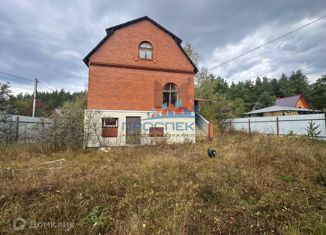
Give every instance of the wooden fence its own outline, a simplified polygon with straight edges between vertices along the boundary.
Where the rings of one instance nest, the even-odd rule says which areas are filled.
[[[240,118],[226,120],[224,124],[227,128],[239,131],[244,131],[250,133],[260,133],[282,135],[297,135],[301,136],[303,135],[307,135],[307,131],[308,125],[312,122],[317,128],[316,132],[320,132],[317,138],[326,140],[326,114],[311,114],[307,115],[298,115],[284,116],[262,117]]]

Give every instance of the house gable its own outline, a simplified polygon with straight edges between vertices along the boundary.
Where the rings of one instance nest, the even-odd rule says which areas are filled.
[[[306,101],[303,95],[295,95],[297,96],[286,97],[277,99],[275,103],[276,106],[280,106],[291,107],[301,108],[310,109],[310,107],[308,103]]]
[[[310,106],[306,100],[305,100],[304,96],[301,95],[299,99],[298,99],[296,103],[296,107],[299,108],[310,109]]]
[[[141,68],[166,69],[184,72],[186,71],[190,71],[194,74],[198,71],[196,67],[181,47],[181,39],[176,36],[148,17],[143,17],[132,21],[106,29],[107,34],[103,40],[84,58],[84,62],[88,65],[97,64],[120,65],[137,67]],[[139,44],[144,41],[151,42],[153,49],[153,60],[143,60],[138,58],[138,50]]]
[[[93,110],[120,110],[124,111],[129,110],[146,111],[155,109],[159,109],[163,107],[163,87],[169,83],[173,83],[177,89],[177,98],[179,101],[179,107],[189,110],[193,110],[194,88],[194,75],[197,71],[197,69],[186,55],[180,44],[181,40],[158,24],[146,17],[107,29],[108,34],[99,44],[84,60],[87,64],[89,68],[88,73],[88,89],[87,108]],[[149,42],[151,46],[152,58],[141,59],[139,55],[139,47],[142,42]]]

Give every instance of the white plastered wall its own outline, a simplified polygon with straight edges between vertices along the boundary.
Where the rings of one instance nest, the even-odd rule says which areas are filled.
[[[126,116],[135,117],[140,117],[142,126],[141,129],[141,144],[153,144],[161,142],[169,143],[179,143],[190,142],[195,143],[195,117],[193,112],[191,116],[184,117],[176,116],[162,117],[158,119],[149,118],[149,113],[153,114],[153,111],[140,111],[118,110],[85,110],[85,146],[89,147],[110,146],[122,146],[126,145]],[[102,137],[102,118],[118,118],[118,137]],[[149,137],[149,127],[164,127],[164,137]]]

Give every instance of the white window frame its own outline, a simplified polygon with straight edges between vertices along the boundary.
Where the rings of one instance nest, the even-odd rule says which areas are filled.
[[[139,44],[138,52],[139,56],[139,59],[148,60],[153,60],[153,47],[151,43],[147,41],[144,41]],[[141,54],[144,53],[144,55]]]

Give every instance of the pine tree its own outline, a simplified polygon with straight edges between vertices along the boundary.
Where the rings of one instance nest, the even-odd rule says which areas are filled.
[[[311,120],[306,128],[308,138],[309,137],[314,138],[318,137],[321,133],[321,131],[318,131],[318,130],[320,126],[321,125],[316,125],[316,123],[312,121]]]

